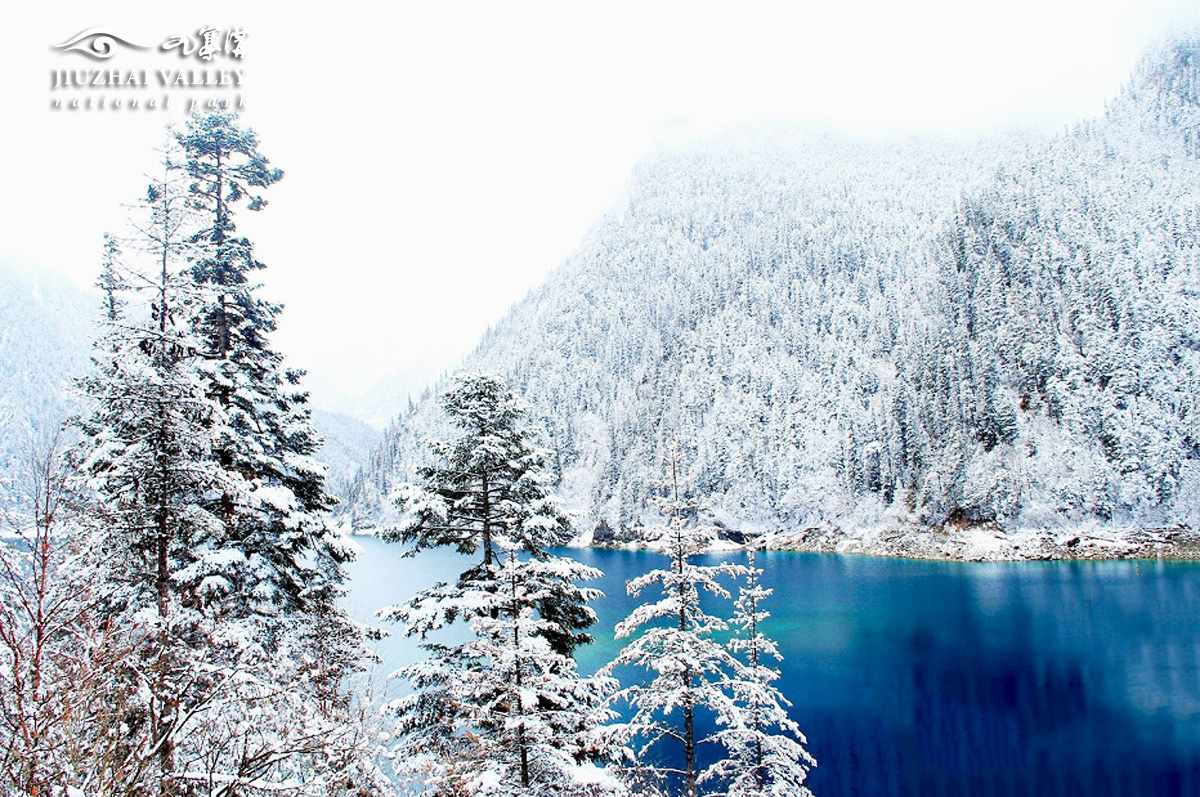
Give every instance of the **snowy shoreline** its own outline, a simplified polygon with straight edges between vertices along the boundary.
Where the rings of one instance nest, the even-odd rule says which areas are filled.
[[[715,539],[708,550],[760,550],[847,554],[941,561],[986,562],[1013,561],[1156,559],[1200,559],[1200,534],[1186,528],[1151,529],[1078,528],[1070,530],[1006,530],[989,525],[983,526],[908,529],[882,528],[849,533],[837,528],[809,528],[805,530],[769,533],[740,542],[724,539]],[[590,547],[640,549],[658,549],[659,541],[593,542]]]

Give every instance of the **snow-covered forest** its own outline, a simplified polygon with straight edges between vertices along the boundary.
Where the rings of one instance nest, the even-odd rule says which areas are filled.
[[[391,675],[408,684],[406,695],[382,706],[369,688],[370,642],[385,632],[353,622],[341,602],[354,546],[336,525],[307,395],[271,341],[282,308],[261,295],[254,243],[239,233],[236,217],[265,208],[267,190],[282,178],[234,113],[196,114],[170,132],[161,165],[122,235],[106,235],[98,259],[98,319],[90,372],[75,383],[74,413],[54,435],[62,375],[44,367],[11,394],[44,392],[48,400],[11,423],[29,433],[9,461],[0,535],[0,788],[4,793],[85,797],[287,795],[567,795],[795,793],[813,762],[774,682],[773,643],[756,630],[765,614],[752,568],[693,568],[696,546],[679,544],[669,569],[652,573],[667,590],[653,613],[634,613],[632,628],[665,617],[671,634],[645,633],[666,661],[686,662],[698,648],[710,653],[702,667],[667,668],[645,687],[578,673],[573,651],[591,641],[597,571],[548,550],[571,532],[555,494],[557,477],[523,401],[492,375],[464,375],[438,400],[455,435],[431,445],[431,463],[393,495],[401,522],[380,532],[411,555],[446,546],[474,561],[456,578],[381,609],[378,616],[423,641],[428,657]],[[723,642],[709,638],[727,623],[699,611],[696,584],[730,598],[714,575],[752,579],[733,610],[741,633]],[[697,521],[674,481],[671,527],[681,542]],[[665,737],[679,743],[685,764],[638,754]],[[727,753],[703,767],[694,759],[697,747],[719,747]],[[467,637],[454,644],[437,635],[451,624]],[[695,730],[697,715],[717,723],[715,734]],[[637,708],[631,719],[619,712],[623,701]]]
[[[430,445],[436,464],[421,468],[416,482],[403,484],[394,494],[400,521],[380,531],[383,539],[405,545],[408,556],[433,548],[451,548],[464,556],[465,568],[453,582],[442,582],[379,614],[423,641],[428,657],[396,672],[413,690],[384,708],[395,720],[396,742],[386,752],[394,771],[413,793],[436,795],[754,795],[807,795],[804,780],[814,761],[804,748],[805,737],[787,713],[788,701],[775,686],[777,649],[760,631],[769,592],[757,586],[758,569],[738,565],[698,566],[689,560],[704,549],[709,535],[696,524],[698,503],[681,491],[677,457],[666,460],[658,501],[673,541],[667,567],[650,571],[627,585],[631,596],[659,586],[615,631],[631,642],[593,677],[580,675],[573,657],[577,648],[593,641],[589,631],[598,618],[589,604],[602,594],[584,585],[603,574],[550,550],[569,528],[553,491],[547,451],[537,445],[538,431],[527,423],[527,406],[493,376],[473,374],[461,376],[438,401],[455,433]],[[731,625],[700,605],[702,591],[729,600],[728,581],[747,578],[732,611],[738,632],[723,641],[714,637]],[[438,635],[456,621],[470,632],[454,641]],[[632,665],[647,672],[621,682],[615,674]],[[720,751],[706,765],[697,758],[697,749]]]
[[[563,478],[562,491],[584,541],[628,537],[657,517],[648,504],[662,454],[678,445],[697,491],[709,497],[712,522],[746,532],[818,526],[844,529],[993,522],[1007,528],[1195,526],[1200,511],[1197,328],[1200,242],[1200,55],[1195,44],[1175,44],[1147,57],[1103,116],[1052,137],[1013,137],[974,144],[917,141],[876,143],[790,130],[741,132],[657,152],[636,168],[621,208],[599,221],[577,252],[491,331],[462,367],[503,373],[544,423]],[[353,487],[350,509],[361,526],[389,517],[387,494],[425,462],[422,438],[439,433],[436,391],[395,422]]]
[[[131,218],[129,234],[107,236],[98,257],[101,325],[94,339],[94,368],[77,386],[79,408],[62,435],[32,439],[15,471],[0,544],[0,771],[6,793],[158,795],[338,792],[338,784],[382,782],[364,754],[360,711],[346,678],[365,666],[365,637],[339,605],[348,549],[328,521],[331,505],[305,395],[270,343],[280,307],[259,296],[253,243],[238,233],[235,216],[265,206],[264,191],[283,176],[258,150],[257,138],[227,112],[193,117],[170,134],[161,167]]]
[[[96,311],[95,303],[66,281],[53,275],[24,273],[15,269],[0,267],[0,507],[10,504],[18,487],[14,482],[30,449],[51,439],[71,411],[71,398],[67,389],[71,380],[85,374],[88,368],[89,340]]]
[[[979,142],[870,142],[784,128],[747,130],[657,151],[638,166],[619,209],[598,222],[578,251],[492,330],[459,368],[396,420],[370,456],[374,431],[353,419],[324,415],[337,440],[324,458],[302,377],[271,343],[282,308],[263,293],[255,247],[236,222],[264,207],[282,175],[235,113],[196,114],[170,131],[160,167],[123,230],[98,249],[95,312],[69,289],[12,278],[0,330],[0,565],[0,782],[5,793],[60,795],[443,795],[802,794],[813,759],[779,678],[777,646],[761,632],[772,598],[755,566],[693,562],[713,537],[812,527],[1192,528],[1200,516],[1200,45],[1175,43],[1148,56],[1103,115],[1052,137],[1015,137]],[[444,548],[462,555],[462,573],[379,610],[380,629],[354,623],[342,604],[353,546],[337,522],[334,489],[350,497],[340,512],[413,556]],[[655,540],[669,560],[627,584],[639,603],[615,630],[626,646],[595,674],[580,673],[573,654],[593,639],[597,575],[555,547],[576,541]],[[419,639],[427,656],[393,674],[408,690],[385,704],[366,689],[370,641],[388,631]],[[78,349],[86,316],[98,318],[88,369]],[[29,345],[12,345],[30,327],[45,328]],[[69,400],[61,384],[81,372]]]

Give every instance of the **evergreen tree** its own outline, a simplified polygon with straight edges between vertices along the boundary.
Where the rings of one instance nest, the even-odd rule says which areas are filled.
[[[491,578],[456,596],[459,614],[470,617],[470,638],[460,645],[425,644],[431,658],[398,671],[414,685],[414,693],[393,703],[402,739],[398,752],[421,777],[428,792],[503,795],[621,793],[620,785],[611,777],[603,788],[582,774],[581,760],[596,754],[600,724],[609,714],[600,707],[609,679],[580,678],[573,659],[556,651],[543,633],[550,623],[539,617],[537,607],[545,597],[543,584],[552,583],[569,560],[520,559],[514,549],[503,554],[503,564],[490,566]],[[573,577],[598,577],[595,571],[570,563]]]
[[[755,566],[754,554],[751,550],[746,571],[747,584],[739,590],[733,623],[738,633],[729,641],[729,648],[739,659],[729,686],[732,701],[718,721],[722,726],[713,739],[726,749],[726,757],[705,772],[704,780],[725,782],[725,793],[731,797],[748,797],[752,795],[772,795],[776,797],[805,797],[811,793],[803,784],[809,767],[817,763],[802,746],[806,739],[787,712],[790,703],[774,684],[781,673],[770,665],[770,659],[781,660],[776,644],[761,632],[761,623],[770,616],[760,605],[773,591],[760,586],[762,569]]]
[[[443,408],[463,432],[457,440],[430,445],[444,462],[421,469],[422,485],[404,485],[396,495],[404,514],[398,526],[384,531],[383,538],[412,544],[404,555],[443,545],[479,559],[470,564],[453,584],[439,583],[404,604],[381,610],[381,617],[403,623],[406,634],[423,638],[459,619],[470,626],[471,638],[455,646],[426,640],[429,659],[395,673],[411,682],[415,692],[391,706],[398,718],[399,753],[411,761],[432,793],[504,793],[510,787],[521,793],[557,793],[571,786],[575,754],[583,755],[598,714],[598,682],[580,679],[570,652],[591,638],[582,631],[596,620],[587,603],[600,593],[576,584],[599,577],[599,572],[545,550],[567,532],[567,522],[552,494],[547,452],[532,445],[532,431],[520,424],[525,411],[518,399],[493,376],[464,375],[443,398]]]
[[[658,600],[639,605],[616,628],[616,638],[630,637],[641,631],[601,672],[607,674],[622,666],[633,666],[654,673],[649,683],[627,686],[614,695],[614,703],[626,703],[633,713],[621,730],[641,768],[662,779],[682,778],[686,796],[695,797],[703,779],[697,760],[697,747],[716,741],[716,737],[697,738],[696,723],[699,712],[708,712],[720,719],[731,718],[733,711],[726,681],[739,664],[724,646],[713,638],[714,633],[728,629],[726,622],[702,609],[700,598],[702,592],[729,599],[729,591],[716,580],[721,576],[741,576],[747,568],[729,563],[709,566],[694,565],[690,559],[705,548],[709,534],[692,523],[699,504],[680,495],[678,454],[673,450],[667,457],[667,495],[654,501],[668,522],[661,534],[671,564],[666,568],[653,570],[627,583],[628,594],[636,596],[657,583],[662,594]],[[664,742],[672,742],[683,753],[684,767],[679,769],[648,763]]]
[[[259,151],[256,133],[239,125],[236,114],[223,112],[193,116],[176,135],[180,166],[188,176],[188,203],[200,222],[189,237],[190,277],[200,292],[200,300],[190,307],[189,324],[199,341],[197,369],[209,397],[221,408],[223,421],[215,430],[214,457],[226,478],[223,489],[205,501],[206,509],[221,518],[226,530],[218,545],[223,555],[221,570],[208,573],[221,588],[227,610],[257,625],[257,641],[268,655],[281,645],[283,636],[320,640],[323,656],[309,659],[305,672],[316,680],[323,702],[341,702],[339,684],[361,654],[360,636],[335,602],[345,577],[342,566],[351,553],[329,524],[328,511],[335,502],[324,487],[324,466],[313,458],[319,442],[311,421],[307,395],[298,384],[303,372],[283,368],[282,355],[269,346],[281,306],[261,299],[251,273],[265,267],[255,259],[252,242],[238,234],[232,217],[239,206],[255,212],[266,206],[262,191],[283,177]],[[298,653],[312,648],[299,644]]]
[[[496,752],[489,758],[493,765],[503,766],[513,777],[499,779],[510,788],[497,789],[497,793],[529,794],[541,792],[557,794],[576,793],[576,758],[590,746],[592,733],[602,712],[597,711],[607,679],[580,679],[573,658],[556,651],[546,632],[555,622],[538,616],[538,607],[546,602],[548,586],[564,578],[599,578],[599,572],[562,558],[520,560],[512,549],[494,575],[499,611],[494,619],[490,612],[479,615],[473,624],[476,638],[466,646],[470,654],[489,665],[469,672],[464,682],[468,703],[478,708],[476,727],[492,730],[488,741]]]
[[[94,286],[103,291],[104,297],[103,313],[106,319],[111,322],[115,321],[121,316],[123,305],[121,293],[126,287],[118,265],[121,252],[116,238],[109,233],[105,233],[101,273]]]
[[[200,223],[189,239],[190,276],[202,295],[190,309],[189,323],[199,342],[198,369],[209,396],[221,407],[224,417],[215,442],[215,458],[227,476],[228,486],[206,504],[226,524],[225,548],[245,558],[220,576],[227,582],[226,599],[240,604],[238,611],[269,626],[277,618],[296,611],[323,611],[337,593],[345,551],[327,525],[326,512],[334,502],[324,489],[323,467],[311,457],[319,444],[310,419],[306,393],[298,385],[303,372],[283,369],[282,356],[270,347],[269,336],[275,329],[280,306],[260,298],[251,273],[265,267],[255,259],[251,241],[238,235],[232,216],[240,205],[255,211],[267,205],[260,192],[283,177],[258,150],[257,135],[239,126],[236,114],[222,112],[191,117],[176,136],[181,164],[189,179],[188,200]]]
[[[192,299],[189,282],[172,267],[182,244],[183,206],[168,169],[165,177],[147,192],[147,248],[158,268],[140,277],[136,287],[148,297],[149,310],[129,317],[122,314],[117,281],[106,279],[105,324],[97,345],[97,371],[82,384],[95,409],[82,423],[81,469],[98,502],[94,510],[103,520],[95,525],[87,560],[101,573],[103,610],[112,626],[131,629],[130,653],[105,697],[120,708],[102,715],[114,726],[106,729],[117,746],[94,762],[115,787],[133,793],[181,794],[176,754],[179,732],[190,712],[207,704],[213,692],[212,624],[204,614],[213,592],[197,568],[207,541],[220,537],[220,520],[204,509],[205,497],[223,486],[223,475],[212,459],[213,434],[221,414],[190,365],[196,342],[178,321],[180,308]]]
[[[363,655],[362,634],[336,604],[348,550],[329,526],[321,466],[311,458],[316,441],[296,372],[281,373],[281,357],[267,346],[277,308],[258,300],[244,276],[250,243],[234,237],[229,211],[250,186],[261,185],[253,136],[238,129],[231,115],[192,118],[168,154],[166,176],[147,193],[148,219],[134,239],[153,264],[121,281],[110,278],[105,260],[106,326],[97,348],[97,372],[83,384],[96,409],[80,424],[85,436],[80,457],[100,515],[86,564],[99,572],[108,625],[129,634],[131,649],[110,681],[99,736],[106,744],[88,765],[119,794],[275,794],[384,793],[386,788],[363,755],[364,739],[344,683]],[[117,299],[125,285],[147,298],[145,310]]]
[[[406,557],[434,547],[451,547],[462,554],[481,558],[461,574],[458,584],[461,589],[491,577],[490,568],[499,565],[506,546],[514,546],[541,560],[551,558],[546,548],[565,541],[570,527],[553,494],[548,451],[534,445],[534,430],[522,425],[526,406],[495,377],[481,374],[462,375],[442,399],[443,410],[463,432],[455,441],[433,441],[429,448],[442,463],[420,468],[421,485],[405,484],[396,491],[396,503],[404,512],[399,524],[382,532],[383,539],[410,544]],[[595,623],[595,614],[586,605],[595,593],[575,586],[573,578],[555,575],[544,587],[538,613],[548,624],[538,631],[563,655],[569,655],[577,645],[592,641],[585,629]],[[457,608],[445,603],[447,614],[439,618],[428,617],[412,630],[423,634],[435,626],[455,620]]]

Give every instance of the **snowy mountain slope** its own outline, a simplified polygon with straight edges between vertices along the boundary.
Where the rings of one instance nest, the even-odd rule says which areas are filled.
[[[561,452],[565,494],[573,508],[615,530],[641,524],[639,513],[659,471],[658,456],[671,441],[683,447],[695,485],[732,523],[775,522],[787,512],[840,514],[855,503],[849,490],[814,491],[821,482],[837,488],[837,439],[827,434],[839,407],[858,384],[889,370],[895,348],[921,332],[924,315],[904,312],[916,303],[915,282],[933,272],[929,243],[952,213],[955,199],[970,182],[982,182],[998,155],[927,145],[881,147],[789,132],[763,136],[749,134],[652,156],[635,171],[624,211],[601,222],[578,252],[498,325],[463,367],[502,371],[546,419],[551,443]],[[437,411],[427,401],[390,433],[376,479],[394,463],[403,474],[422,458],[419,439]]]
[[[407,411],[435,379],[437,372],[430,364],[423,362],[410,362],[380,379],[354,401],[350,414],[382,429],[401,412]]]
[[[368,459],[372,451],[379,445],[382,435],[378,430],[358,419],[347,415],[316,409],[312,417],[313,424],[323,441],[316,455],[317,459],[327,464],[326,482],[329,492],[340,499],[344,499],[348,492],[348,485],[358,470]]]
[[[18,474],[31,446],[43,444],[51,438],[72,410],[73,402],[69,389],[73,379],[85,373],[89,366],[91,322],[98,311],[98,300],[57,276],[0,263],[0,502],[10,499],[10,479]]]
[[[426,360],[415,360],[399,365],[358,395],[352,395],[343,390],[335,379],[315,373],[308,373],[305,379],[313,406],[327,411],[360,420],[380,431],[400,414],[410,409],[413,404],[437,377],[438,369]]]
[[[1104,117],[1053,139],[960,146],[930,143],[871,144],[793,132],[747,133],[654,154],[635,170],[624,209],[601,221],[576,253],[488,334],[462,368],[501,372],[532,404],[560,458],[564,493],[582,532],[623,533],[653,519],[642,516],[666,446],[677,443],[686,457],[692,491],[707,497],[714,521],[747,531],[829,525],[843,529],[952,521],[1040,527],[1096,522],[1132,525],[1195,524],[1200,508],[1195,472],[1200,452],[1193,401],[1198,388],[1200,205],[1196,48],[1181,44],[1149,58]],[[438,431],[437,403],[426,400],[398,420],[354,488],[354,510],[363,520],[387,510],[381,497],[426,456],[419,440]]]
[[[0,503],[11,498],[12,481],[19,473],[30,446],[41,444],[50,438],[68,416],[79,409],[73,387],[74,380],[90,372],[92,349],[91,341],[100,312],[100,296],[78,288],[54,274],[0,264]],[[349,481],[379,443],[380,433],[361,421],[342,415],[317,411],[313,420],[325,441],[316,456],[329,464],[330,487],[336,495],[345,496]]]
[[[942,501],[973,518],[1019,519],[1025,525],[1052,525],[1060,518],[1094,518],[1119,525],[1195,525],[1200,519],[1200,409],[1196,392],[1200,385],[1200,100],[1196,48],[1180,48],[1141,69],[1132,87],[1098,123],[1084,125],[1034,155],[1008,163],[988,189],[963,201],[941,262],[944,312],[952,334],[939,349],[963,378],[954,381],[960,416],[934,420],[948,432],[943,449],[964,452]]]

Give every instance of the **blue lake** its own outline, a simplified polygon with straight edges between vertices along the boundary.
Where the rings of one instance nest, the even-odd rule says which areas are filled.
[[[758,556],[766,585],[774,588],[766,632],[777,640],[783,654],[781,686],[819,764],[808,783],[819,797],[842,795],[1072,795],[1200,795],[1200,564],[1156,561],[1073,563],[945,563],[822,554],[765,553]],[[402,560],[397,547],[358,537],[365,553],[351,566],[350,610],[363,620],[383,605],[400,602],[436,580],[453,579],[461,559],[440,551]],[[581,669],[591,672],[619,649],[611,630],[632,606],[624,581],[666,561],[656,553],[584,549],[569,553],[604,572],[595,644],[580,652]],[[380,644],[388,672],[420,655],[413,641],[394,638]]]

